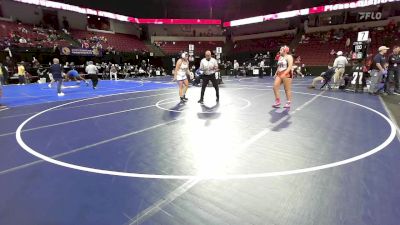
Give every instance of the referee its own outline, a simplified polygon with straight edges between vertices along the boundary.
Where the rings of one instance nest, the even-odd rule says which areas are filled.
[[[215,76],[215,74],[218,70],[218,64],[216,60],[216,59],[211,57],[211,51],[207,50],[205,53],[205,58],[202,59],[200,65],[200,70],[203,71],[202,81],[201,96],[200,101],[199,99],[198,103],[203,104],[204,102],[204,96],[205,90],[210,80],[211,80],[216,92],[216,101],[219,102],[219,89],[217,80]]]
[[[92,81],[93,89],[95,89],[97,88],[98,80],[98,70],[96,66],[94,65],[92,61],[90,61],[86,64],[88,64],[86,67],[85,72],[86,70],[86,72],[90,77]]]

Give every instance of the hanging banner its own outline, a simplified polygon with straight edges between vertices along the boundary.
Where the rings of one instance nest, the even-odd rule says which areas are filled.
[[[61,55],[81,56],[102,56],[102,54],[99,50],[95,49],[90,49],[76,48],[62,47],[60,53],[61,51]]]

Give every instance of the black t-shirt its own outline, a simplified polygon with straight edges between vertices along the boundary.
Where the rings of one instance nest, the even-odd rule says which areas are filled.
[[[400,54],[393,54],[389,56],[388,61],[389,65],[389,69],[396,69],[394,68],[400,69]]]
[[[325,78],[323,79],[330,80],[335,73],[336,69],[335,71],[335,68],[332,68],[328,69],[322,76]]]
[[[385,56],[378,53],[378,54],[374,56],[371,66],[370,70],[371,69],[378,70],[380,69],[376,66],[377,63],[381,63],[380,64],[383,68],[386,61]]]
[[[60,64],[54,64],[53,65],[52,64],[50,68],[50,72],[55,80],[56,79],[62,78],[62,70],[63,70]]]

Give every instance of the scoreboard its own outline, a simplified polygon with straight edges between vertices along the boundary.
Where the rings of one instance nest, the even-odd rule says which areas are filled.
[[[361,60],[366,58],[367,56],[368,45],[369,35],[369,31],[363,31],[359,32],[357,37],[357,41],[353,43],[353,53],[351,57],[354,60]]]
[[[367,42],[354,42],[353,45],[353,55],[350,57],[354,60],[358,60],[365,59],[367,56],[367,52],[368,46]]]

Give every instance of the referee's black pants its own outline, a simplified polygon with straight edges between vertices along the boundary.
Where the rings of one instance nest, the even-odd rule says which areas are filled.
[[[93,87],[96,88],[98,83],[98,75],[96,74],[90,74],[90,77],[92,81]]]
[[[205,90],[210,80],[212,83],[214,88],[215,88],[216,93],[216,97],[219,101],[219,89],[218,82],[215,76],[215,72],[214,74],[207,75],[203,75],[202,78],[202,83],[201,96],[200,100],[204,100],[204,96]]]

